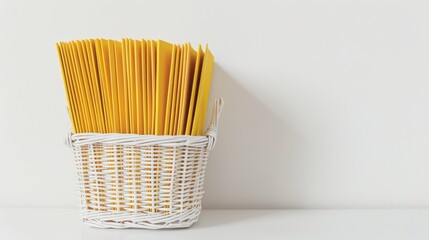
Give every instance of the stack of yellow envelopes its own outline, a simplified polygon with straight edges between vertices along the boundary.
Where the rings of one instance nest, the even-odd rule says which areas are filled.
[[[214,61],[214,57],[206,45],[204,53],[200,45],[195,51],[189,43],[178,45],[159,40],[142,40],[124,39],[120,41],[100,39],[90,39],[84,40],[58,43],[57,48],[62,70],[69,111],[74,133],[125,133],[155,135],[203,135]]]

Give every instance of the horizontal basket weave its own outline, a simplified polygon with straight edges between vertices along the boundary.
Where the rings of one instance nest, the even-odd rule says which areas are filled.
[[[204,193],[203,188],[205,170],[209,152],[215,146],[218,119],[223,105],[222,99],[217,99],[212,113],[211,122],[205,136],[162,136],[127,134],[100,134],[92,133],[70,134],[66,139],[66,144],[72,148],[77,169],[78,187],[83,222],[94,227],[105,228],[146,228],[151,229],[188,227],[197,222],[201,209],[201,201]]]

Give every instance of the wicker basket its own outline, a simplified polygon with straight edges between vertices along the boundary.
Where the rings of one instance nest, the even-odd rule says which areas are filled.
[[[204,193],[203,188],[205,169],[209,152],[215,146],[218,119],[223,105],[222,99],[217,99],[212,113],[211,122],[205,136],[162,136],[127,134],[99,134],[93,133],[69,134],[65,143],[72,148],[77,169],[78,183],[78,192],[81,205],[83,222],[94,227],[105,228],[146,228],[151,229],[188,227],[197,222],[201,209],[201,201]]]

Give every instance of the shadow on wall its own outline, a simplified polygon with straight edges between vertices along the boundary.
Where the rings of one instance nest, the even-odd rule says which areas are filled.
[[[205,209],[220,208],[224,209],[235,208],[243,209],[250,208],[270,208],[299,207],[300,191],[302,185],[295,180],[297,175],[296,155],[296,145],[299,137],[287,126],[287,122],[283,120],[242,86],[216,63],[213,75],[212,90],[210,98],[224,97],[225,103],[219,124],[217,145],[211,153],[206,174],[205,187],[206,191],[203,202]]]

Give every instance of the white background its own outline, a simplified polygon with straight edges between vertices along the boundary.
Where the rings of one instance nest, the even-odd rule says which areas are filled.
[[[60,1],[56,0],[16,1],[0,1],[0,207],[76,207],[74,164],[70,151],[61,143],[70,125],[65,108],[66,104],[59,64],[55,47],[55,42],[98,37],[118,39],[124,37],[162,39],[176,43],[190,41],[195,48],[197,43],[209,43],[216,60],[211,97],[222,96],[226,103],[220,124],[218,145],[210,157],[206,178],[204,208],[352,208],[429,207],[429,6],[428,2],[380,0],[354,1],[329,0],[325,1],[229,1],[225,0],[207,1]]]

